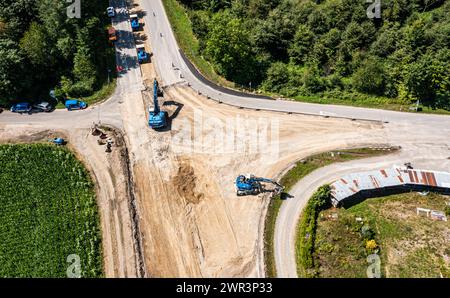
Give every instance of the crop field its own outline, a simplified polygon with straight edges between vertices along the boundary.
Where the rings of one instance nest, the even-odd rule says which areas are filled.
[[[0,145],[0,277],[66,277],[68,272],[73,276],[90,277],[102,276],[101,238],[96,200],[93,184],[88,173],[84,167],[68,149],[45,144],[34,144],[30,145]]]

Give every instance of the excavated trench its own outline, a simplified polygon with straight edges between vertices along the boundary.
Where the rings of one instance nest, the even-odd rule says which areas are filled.
[[[135,198],[134,182],[128,148],[126,144],[125,140],[121,131],[116,128],[109,127],[114,133],[116,141],[120,141],[121,147],[121,155],[125,164],[124,171],[125,176],[127,179],[128,201],[128,205],[131,218],[131,223],[134,243],[133,244],[136,260],[138,277],[148,277],[143,251],[142,235],[140,230],[138,210],[136,196]]]

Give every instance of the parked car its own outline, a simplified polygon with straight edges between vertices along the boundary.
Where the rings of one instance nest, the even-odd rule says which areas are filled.
[[[32,106],[36,110],[43,112],[51,112],[53,110],[53,106],[50,103],[46,102],[41,102]]]
[[[31,105],[28,103],[17,103],[13,105],[10,110],[12,111],[10,112],[23,113],[30,113],[32,109]]]
[[[68,99],[65,103],[65,106],[69,111],[74,110],[84,109],[87,108],[87,103],[84,102],[79,100]]]
[[[110,17],[114,17],[115,15],[115,11],[114,7],[108,7],[107,10],[107,15]]]

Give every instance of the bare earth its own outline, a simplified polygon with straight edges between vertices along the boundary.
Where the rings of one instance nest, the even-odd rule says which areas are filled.
[[[166,89],[165,102],[173,101],[183,105],[169,132],[156,132],[149,130],[144,121],[134,121],[134,115],[142,114],[143,106],[139,96],[125,100],[127,104],[122,111],[124,122],[132,151],[143,153],[133,155],[136,189],[139,202],[146,264],[150,276],[191,277],[208,277],[263,276],[261,242],[262,221],[268,197],[236,197],[234,187],[234,180],[237,174],[250,172],[258,176],[273,177],[292,162],[317,152],[382,142],[384,133],[380,125],[342,120],[251,111],[243,111],[236,108],[218,104],[200,97],[187,87],[178,86]],[[224,152],[219,147],[223,145],[220,131],[229,120],[244,119],[252,123],[267,123],[272,124],[277,121],[279,126],[279,139],[268,145],[280,150],[276,156],[257,146],[252,151],[249,140],[246,148],[236,148],[241,142],[237,136],[239,128],[233,133],[235,145],[231,152]],[[258,125],[248,139],[253,140],[264,134],[265,125]],[[200,128],[194,127],[194,117],[198,123],[198,114],[202,115]],[[371,135],[361,143],[362,135]],[[174,107],[168,106],[172,114]]]

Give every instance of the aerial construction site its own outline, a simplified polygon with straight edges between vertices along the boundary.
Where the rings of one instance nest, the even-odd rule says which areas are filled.
[[[107,32],[115,57],[116,87],[106,99],[93,103],[70,99],[50,113],[35,113],[25,105],[0,114],[0,160],[19,160],[5,146],[33,146],[25,144],[39,144],[62,150],[57,156],[72,153],[88,173],[86,182],[75,182],[64,176],[70,186],[91,185],[98,211],[98,242],[86,241],[99,249],[98,277],[279,277],[332,276],[322,258],[317,258],[314,266],[301,265],[296,252],[303,245],[298,232],[312,198],[323,185],[329,185],[327,209],[320,209],[318,236],[328,225],[322,218],[330,218],[330,222],[350,215],[342,202],[356,198],[358,202],[391,195],[389,186],[396,188],[395,194],[419,192],[424,195],[409,207],[413,218],[416,207],[434,208],[442,221],[431,221],[437,225],[436,243],[447,243],[450,230],[444,210],[449,203],[450,183],[450,117],[446,115],[307,103],[224,87],[206,78],[180,47],[163,2],[159,0],[141,0],[127,1],[111,0],[107,11],[111,24]],[[375,234],[364,240],[365,253],[379,255],[384,263],[401,258],[384,241],[383,234]],[[66,256],[61,252],[63,265],[54,271],[40,271],[24,265],[24,271],[0,271],[2,276],[47,277],[66,275]],[[448,249],[434,256],[440,265],[430,275],[450,276]],[[383,277],[403,276],[389,266],[381,269]],[[362,221],[378,227],[376,220],[357,213],[356,222]],[[0,173],[0,178],[18,174],[8,164]],[[427,194],[439,196],[440,203],[427,205]],[[6,245],[0,254],[3,260],[13,248]],[[0,203],[11,190],[0,188]],[[84,261],[82,256],[82,266],[93,266],[94,260]],[[0,237],[10,237],[2,226]],[[426,249],[428,239],[419,246]],[[35,159],[39,160],[43,153],[36,153]],[[378,245],[370,248],[373,239]],[[408,242],[410,248],[418,243]],[[406,184],[420,187],[402,187]]]

